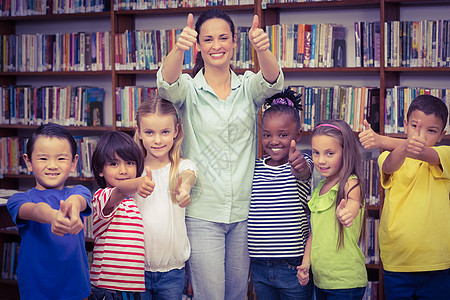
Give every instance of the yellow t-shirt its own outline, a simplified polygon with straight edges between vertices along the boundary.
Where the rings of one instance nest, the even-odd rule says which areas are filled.
[[[440,165],[432,165],[416,159],[406,158],[401,168],[389,176],[382,173],[382,164],[390,152],[383,152],[379,157],[378,161],[380,170],[382,187],[386,190],[385,201],[381,217],[379,231],[380,255],[385,270],[396,272],[420,272],[446,269],[450,267],[450,203],[449,199],[450,185],[450,147],[446,146],[433,147],[438,153],[440,160]]]

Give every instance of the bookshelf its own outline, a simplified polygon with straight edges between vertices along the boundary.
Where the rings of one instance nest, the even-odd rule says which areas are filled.
[[[386,90],[398,86],[420,86],[427,85],[438,88],[449,88],[450,67],[393,67],[385,65],[385,38],[380,38],[380,67],[357,67],[354,60],[355,50],[353,32],[354,22],[380,22],[380,32],[384,33],[386,21],[410,21],[447,19],[450,11],[450,2],[446,0],[353,0],[287,3],[271,3],[267,0],[241,1],[239,5],[217,6],[230,14],[236,26],[250,26],[251,16],[256,13],[260,18],[261,27],[282,24],[315,24],[323,22],[341,24],[347,29],[346,44],[346,67],[324,67],[310,68],[284,67],[286,85],[298,85],[328,87],[335,85],[351,85],[357,87],[378,87],[380,91],[380,132],[384,135]],[[74,134],[82,136],[99,135],[106,131],[118,129],[132,133],[132,127],[117,122],[119,108],[116,102],[116,89],[131,86],[156,87],[156,68],[128,69],[117,66],[115,42],[117,38],[126,32],[143,30],[148,31],[165,30],[175,28],[182,29],[186,23],[186,17],[189,12],[194,13],[194,21],[207,7],[160,7],[141,6],[132,1],[120,3],[113,0],[104,0],[105,11],[91,11],[81,13],[17,16],[0,16],[0,35],[46,33],[50,34],[59,33],[105,31],[110,32],[109,52],[111,63],[111,70],[22,72],[14,71],[0,72],[0,86],[19,85],[29,85],[36,87],[51,85],[94,85],[105,89],[104,112],[104,127],[68,127]],[[37,127],[36,125],[0,124],[0,137],[27,136]],[[32,185],[33,180],[30,175],[5,175],[0,182],[0,188],[18,189],[20,187]],[[379,280],[378,297],[384,300],[382,280],[382,264],[368,264],[369,279]],[[369,216],[378,219],[382,208],[382,191],[380,188],[380,204],[368,206]],[[89,185],[94,184],[91,179],[77,177],[70,180]],[[0,244],[12,236],[1,231],[0,236]],[[236,73],[243,73],[246,68],[236,68]],[[250,68],[257,72],[257,63]],[[300,143],[307,143],[307,139]]]

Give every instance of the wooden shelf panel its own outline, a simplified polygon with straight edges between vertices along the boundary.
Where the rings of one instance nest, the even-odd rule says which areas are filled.
[[[248,5],[227,5],[217,6],[197,7],[175,8],[159,9],[137,10],[115,10],[114,13],[116,15],[160,15],[164,14],[165,15],[169,14],[176,15],[176,14],[185,15],[189,13],[200,13],[209,9],[214,8],[227,11],[228,12],[243,12],[245,13],[254,11],[254,4]]]
[[[112,131],[114,127],[110,126],[63,126],[70,131],[74,131],[93,132],[99,132]],[[29,130],[33,130],[37,129],[40,125],[33,125],[13,124],[0,124],[0,129],[18,129]]]
[[[267,4],[267,9],[290,9],[313,8],[320,8],[324,7],[329,8],[347,8],[351,7],[358,8],[371,8],[380,6],[380,0],[343,0],[341,1],[329,1],[307,2],[281,3]]]
[[[0,72],[0,76],[84,76],[88,75],[90,76],[107,75],[111,76],[112,72],[113,71],[60,71],[54,72],[50,71],[46,71],[44,72]]]
[[[282,68],[283,72],[287,73],[314,72],[353,72],[357,73],[364,72],[380,72],[380,68],[376,67],[331,67],[329,68]]]
[[[51,14],[43,15],[21,16],[6,16],[0,17],[0,21],[18,21],[22,22],[27,21],[34,21],[38,20],[47,21],[59,20],[64,19],[64,20],[73,19],[73,20],[80,19],[99,18],[103,18],[108,19],[112,14],[108,11],[104,12],[93,12],[85,13],[63,14]]]

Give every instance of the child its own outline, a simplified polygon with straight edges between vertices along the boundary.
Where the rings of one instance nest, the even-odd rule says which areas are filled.
[[[313,131],[311,140],[313,160],[316,169],[324,178],[313,191],[311,199],[308,205],[311,211],[311,229],[312,233],[309,238],[302,265],[298,269],[298,277],[301,284],[308,283],[309,268],[311,264],[314,280],[316,299],[362,299],[367,283],[367,275],[364,256],[358,245],[364,219],[364,189],[359,146],[352,130],[343,120],[326,120],[320,122]]]
[[[411,298],[450,299],[450,207],[449,203],[450,181],[450,146],[433,146],[444,137],[449,112],[444,102],[432,95],[422,95],[415,98],[409,107],[405,123],[406,140],[396,139],[376,135],[369,127],[368,134],[361,136],[362,141],[371,135],[373,144],[367,143],[372,147],[384,147],[393,151],[384,151],[378,158],[382,185],[386,192],[379,230],[380,254],[382,263],[386,299]]]
[[[313,165],[312,161],[308,155],[300,153],[295,147],[302,137],[301,125],[299,113],[301,109],[300,96],[288,88],[266,100],[261,121],[262,143],[265,152],[268,156],[256,160],[251,201],[248,219],[248,245],[251,262],[251,271],[256,294],[258,300],[270,299],[310,299],[312,294],[311,284],[302,287],[296,277],[297,272],[296,267],[301,265],[306,242],[309,235],[309,225],[306,214],[307,208],[307,203],[306,199],[310,192],[310,179]]]
[[[133,199],[128,196],[137,192],[145,198],[152,193],[154,186],[151,176],[137,177],[142,173],[144,166],[144,160],[140,148],[128,134],[117,131],[107,133],[101,137],[93,153],[92,160],[94,175],[100,188],[94,195],[93,204],[93,229],[95,240],[93,260],[91,271],[92,294],[89,299],[102,299],[111,297],[115,299],[139,299],[139,292],[145,292],[144,255],[145,257],[143,224],[141,214]]]
[[[247,246],[247,221],[257,143],[257,118],[258,112],[265,99],[281,91],[284,83],[284,77],[275,57],[269,49],[270,45],[269,36],[259,27],[259,18],[254,16],[249,34],[249,39],[255,51],[260,70],[257,74],[247,70],[243,75],[237,75],[231,68],[231,60],[237,44],[234,21],[223,10],[211,8],[201,13],[195,24],[192,14],[188,14],[187,25],[180,35],[175,46],[167,56],[157,74],[158,94],[172,102],[179,108],[184,120],[185,139],[183,147],[184,155],[198,164],[202,185],[197,185],[192,192],[193,203],[187,209],[186,224],[192,251],[189,261],[189,271],[195,297],[201,299],[244,299],[247,294],[247,282],[249,274],[249,258]],[[192,75],[182,73],[183,59],[186,50],[194,48],[198,50]]]
[[[141,103],[137,111],[135,140],[144,154],[145,160],[144,164],[146,169],[143,175],[150,173],[155,184],[154,192],[148,198],[137,194],[135,199],[142,214],[144,226],[145,254],[145,283],[146,287],[145,298],[154,299],[181,299],[185,281],[185,263],[190,254],[190,247],[185,224],[185,207],[190,204],[190,191],[196,180],[197,172],[197,167],[192,161],[181,158],[180,148],[183,137],[183,131],[181,120],[174,106],[168,101],[156,97]]]
[[[49,123],[38,128],[28,141],[26,152],[23,156],[29,171],[33,173],[37,185],[26,192],[13,195],[7,202],[7,208],[19,230],[21,241],[17,270],[19,288],[21,299],[82,299],[88,297],[90,292],[89,270],[85,246],[85,238],[82,218],[91,214],[90,202],[91,192],[85,187],[80,185],[70,188],[64,186],[69,174],[75,170],[78,160],[77,145],[73,137],[68,130],[61,126],[53,123]]]

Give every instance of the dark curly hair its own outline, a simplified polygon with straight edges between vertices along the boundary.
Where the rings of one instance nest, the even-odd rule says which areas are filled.
[[[297,128],[300,129],[301,127],[301,121],[299,113],[302,109],[301,99],[302,95],[297,93],[293,90],[289,86],[281,92],[276,94],[271,97],[266,99],[263,105],[263,112],[261,122],[263,124],[265,117],[274,113],[280,113],[287,114],[291,116],[293,121],[297,124]]]

